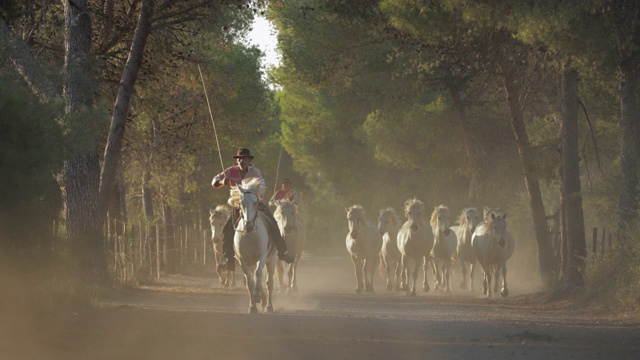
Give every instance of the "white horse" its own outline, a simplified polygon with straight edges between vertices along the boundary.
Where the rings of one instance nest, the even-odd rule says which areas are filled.
[[[375,225],[366,221],[364,210],[361,205],[355,205],[346,209],[349,231],[346,237],[346,247],[351,257],[354,267],[357,285],[355,292],[358,294],[363,291],[374,293],[373,278],[374,273],[379,257],[382,245],[382,237]]]
[[[505,250],[506,257],[505,261],[509,259],[513,254],[515,247],[515,240],[507,228],[506,233],[507,242],[505,243],[509,245]],[[483,215],[485,222],[489,218],[492,213],[499,215],[499,208],[490,208],[485,206],[483,209]],[[500,278],[501,269],[496,269],[495,278],[495,292],[498,292],[498,286]]]
[[[211,240],[212,240],[215,258],[217,264],[221,262],[223,258],[223,253],[222,230],[225,223],[230,214],[230,209],[224,205],[219,205],[214,209],[210,209],[210,217],[209,217],[211,229]],[[223,271],[216,269],[221,284],[226,288],[236,286],[235,277],[235,271],[224,270]]]
[[[457,256],[462,274],[462,281],[460,284],[460,289],[467,289],[467,279],[469,282],[470,291],[474,291],[473,280],[475,272],[476,258],[475,254],[471,245],[471,240],[473,233],[480,221],[480,214],[478,209],[473,207],[463,209],[458,219],[458,225],[452,226],[451,229],[456,233],[457,241]],[[469,264],[469,272],[467,272],[467,264]]]
[[[277,259],[275,248],[270,241],[266,225],[267,220],[262,218],[258,209],[258,202],[264,190],[258,178],[249,178],[243,180],[242,184],[232,188],[229,204],[240,208],[240,219],[237,225],[234,240],[235,255],[245,276],[247,289],[250,296],[250,302],[249,313],[257,313],[257,303],[262,303],[263,309],[268,312],[273,312],[272,295],[274,283],[273,279]],[[267,290],[266,295],[263,286],[263,273],[265,266],[267,270]]]
[[[501,295],[504,297],[508,296],[508,290],[506,278],[507,269],[506,264],[507,259],[513,251],[513,239],[507,234],[506,227],[506,214],[498,214],[496,211],[487,213],[487,219],[478,225],[472,237],[472,246],[478,261],[482,267],[484,275],[483,286],[483,296],[492,297],[491,281],[495,275],[495,292],[497,292],[498,286],[498,281],[497,276],[499,271],[502,271],[503,281]]]
[[[281,292],[286,288],[287,293],[298,292],[297,275],[298,264],[307,241],[306,233],[302,222],[298,217],[298,208],[296,204],[287,200],[275,201],[277,207],[274,213],[280,232],[285,241],[289,253],[295,256],[295,260],[292,264],[284,265],[283,261],[277,261],[278,276]],[[287,267],[288,283],[285,285],[283,278],[285,265]]]
[[[385,271],[387,290],[399,290],[401,281],[401,255],[397,245],[397,236],[400,226],[400,221],[396,211],[391,207],[386,209],[381,209],[378,221],[378,229],[383,236],[383,242],[380,255],[380,259]]]
[[[448,207],[441,205],[434,208],[431,216],[430,223],[434,238],[434,244],[431,252],[434,258],[435,269],[437,282],[436,287],[450,291],[450,271],[452,258],[456,252],[457,244],[457,237],[455,232],[450,230],[449,223],[449,219],[450,213]]]
[[[415,288],[419,267],[423,261],[428,262],[430,252],[433,247],[433,240],[430,227],[423,219],[423,212],[424,206],[423,202],[414,198],[405,202],[404,211],[407,220],[401,227],[397,236],[397,245],[401,255],[402,272],[403,276],[402,287],[410,296],[415,296],[416,292]],[[429,291],[429,287],[427,277],[427,270],[428,266],[424,265],[424,276],[423,291]]]

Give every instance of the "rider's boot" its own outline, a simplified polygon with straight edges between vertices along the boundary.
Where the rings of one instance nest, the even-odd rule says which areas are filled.
[[[295,257],[292,255],[288,253],[288,251],[283,252],[285,253],[278,253],[278,258],[290,264],[294,262],[295,261]]]

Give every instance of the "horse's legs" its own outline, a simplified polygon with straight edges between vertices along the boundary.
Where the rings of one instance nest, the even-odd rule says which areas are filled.
[[[275,269],[276,275],[274,275],[278,280],[278,288],[279,293],[284,293],[286,290],[286,286],[284,280],[284,264],[279,260],[276,261]]]
[[[296,276],[297,270],[298,256],[296,256],[296,258],[294,262],[288,265],[288,275],[287,294],[295,293],[298,289],[297,284],[297,274]]]
[[[262,302],[263,288],[263,272],[265,264],[266,259],[266,255],[263,255],[261,259],[258,262],[257,266],[255,270],[255,276],[254,291],[252,297],[252,301],[256,304]]]
[[[412,271],[412,283],[410,293],[409,291],[409,296],[416,296],[416,289],[417,275],[420,267],[420,263],[419,261],[415,261],[415,264]]]
[[[458,260],[461,270],[462,276],[462,280],[459,286],[460,286],[461,289],[467,289],[467,270],[466,265],[464,259],[459,257]]]
[[[391,265],[386,256],[382,256],[381,258],[381,262],[385,269],[386,273],[386,282],[387,290],[392,290],[394,285],[393,284],[393,277],[394,269],[392,269]]]
[[[257,307],[254,301],[254,297],[253,295],[255,290],[254,287],[255,280],[253,275],[247,265],[240,265],[244,274],[245,279],[246,287],[248,291],[250,300],[249,313],[257,313]]]
[[[491,298],[493,294],[492,290],[492,286],[493,275],[495,271],[495,267],[490,267],[485,272],[487,295],[486,293],[487,298]]]
[[[444,260],[443,269],[443,280],[445,283],[445,290],[446,292],[450,292],[450,259],[446,259],[448,260]]]
[[[399,289],[405,291],[409,290],[407,285],[408,283],[407,272],[407,257],[404,255],[401,256],[400,265],[400,278]]]
[[[351,257],[354,267],[355,274],[357,286],[355,292],[356,294],[360,294],[363,290],[364,289],[363,284],[363,262],[359,259],[356,257],[352,255]]]
[[[393,288],[394,290],[398,290],[400,289],[402,269],[400,261],[394,261],[393,264],[394,264],[393,279]]]
[[[423,257],[423,272],[424,276],[423,279],[423,283],[422,290],[427,293],[430,289],[428,282],[428,273],[429,263],[433,263],[428,255]]]
[[[501,266],[502,270],[503,283],[502,286],[501,294],[503,297],[507,297],[509,294],[506,278],[507,272],[506,262],[507,261],[503,262]],[[497,276],[496,279],[497,281]]]
[[[266,312],[273,313],[272,295],[274,287],[274,283],[275,263],[271,262],[266,265],[267,267],[267,294],[266,305],[263,301],[263,306],[267,305],[266,306]]]
[[[482,293],[483,295],[488,296],[488,287],[489,287],[487,282],[488,280],[487,273],[490,272],[486,270],[484,266],[482,266],[483,276],[483,289]]]
[[[470,264],[469,281],[470,285],[470,289],[473,293],[474,289],[473,283],[475,271],[476,267],[476,263],[475,262],[471,262]]]

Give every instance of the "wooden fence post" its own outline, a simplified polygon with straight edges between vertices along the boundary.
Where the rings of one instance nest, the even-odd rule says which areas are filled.
[[[601,259],[605,258],[604,257],[605,249],[606,229],[606,228],[603,227],[602,232],[602,238],[601,255]]]
[[[597,227],[594,227],[592,231],[592,250],[594,258],[596,257],[597,249],[597,243],[598,231]]]

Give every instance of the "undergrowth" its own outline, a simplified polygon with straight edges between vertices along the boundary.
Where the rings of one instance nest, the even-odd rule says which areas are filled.
[[[628,232],[618,234],[618,238],[604,254],[589,257],[585,263],[585,286],[581,299],[593,305],[616,309],[634,309],[640,307],[640,223],[635,223]]]

